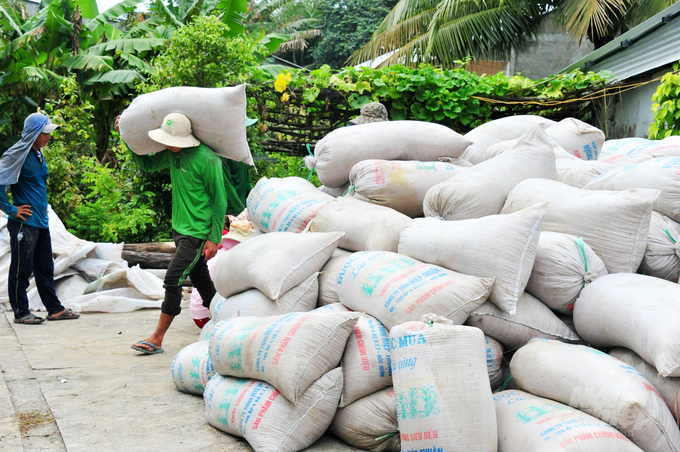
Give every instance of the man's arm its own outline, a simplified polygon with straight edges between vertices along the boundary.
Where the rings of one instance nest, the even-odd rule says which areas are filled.
[[[14,218],[17,214],[17,207],[11,204],[7,196],[5,187],[0,186],[0,209],[8,215]]]
[[[205,185],[206,191],[213,201],[212,206],[212,218],[211,229],[208,237],[208,241],[218,244],[221,240],[227,206],[227,199],[224,187],[223,173],[221,164],[215,164],[211,161],[204,164],[203,179]]]

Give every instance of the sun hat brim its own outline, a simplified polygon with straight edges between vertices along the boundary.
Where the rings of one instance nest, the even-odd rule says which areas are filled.
[[[50,134],[55,130],[61,126],[50,122],[46,124],[41,131],[41,133],[45,133]]]
[[[157,142],[166,146],[176,147],[181,148],[186,148],[198,146],[201,142],[192,135],[189,135],[185,137],[178,136],[174,136],[167,133],[161,129],[156,129],[148,132],[148,136],[153,140]]]

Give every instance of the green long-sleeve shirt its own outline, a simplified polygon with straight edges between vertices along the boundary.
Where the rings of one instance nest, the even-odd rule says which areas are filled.
[[[227,206],[227,198],[225,194],[222,164],[218,156],[208,147],[201,143],[198,147],[185,148],[176,153],[167,150],[151,155],[138,155],[130,151],[133,159],[140,169],[147,172],[152,172],[169,168],[172,186],[172,227],[179,233],[210,241],[214,243],[219,243],[221,239]]]

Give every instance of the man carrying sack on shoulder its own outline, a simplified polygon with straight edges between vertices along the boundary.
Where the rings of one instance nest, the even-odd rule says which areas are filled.
[[[176,251],[166,273],[164,281],[165,296],[158,325],[151,336],[132,345],[134,350],[147,354],[161,353],[163,339],[175,316],[181,312],[182,290],[181,284],[188,276],[202,297],[204,306],[208,307],[216,292],[206,262],[216,254],[221,238],[227,204],[222,165],[219,157],[208,147],[193,136],[190,120],[182,114],[172,113],[164,118],[161,128],[149,131],[148,136],[155,141],[168,147],[165,151],[150,155],[138,155],[130,151],[132,158],[141,170],[151,172],[169,169],[172,188],[172,213],[173,239],[176,245]],[[116,130],[120,131],[116,120]]]

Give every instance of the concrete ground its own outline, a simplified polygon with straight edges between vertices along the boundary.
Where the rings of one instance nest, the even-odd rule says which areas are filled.
[[[154,330],[160,310],[145,310],[119,314],[83,314],[79,320],[50,322],[39,325],[18,325],[13,323],[13,313],[0,313],[0,452],[61,451],[75,452],[104,451],[206,451],[252,451],[247,442],[214,429],[204,421],[204,405],[202,397],[180,393],[171,381],[170,366],[176,354],[185,346],[196,341],[199,333],[187,308],[174,322],[163,345],[166,353],[154,355],[139,355],[130,348],[131,344],[148,336]],[[356,450],[328,433],[307,450],[349,452]]]

